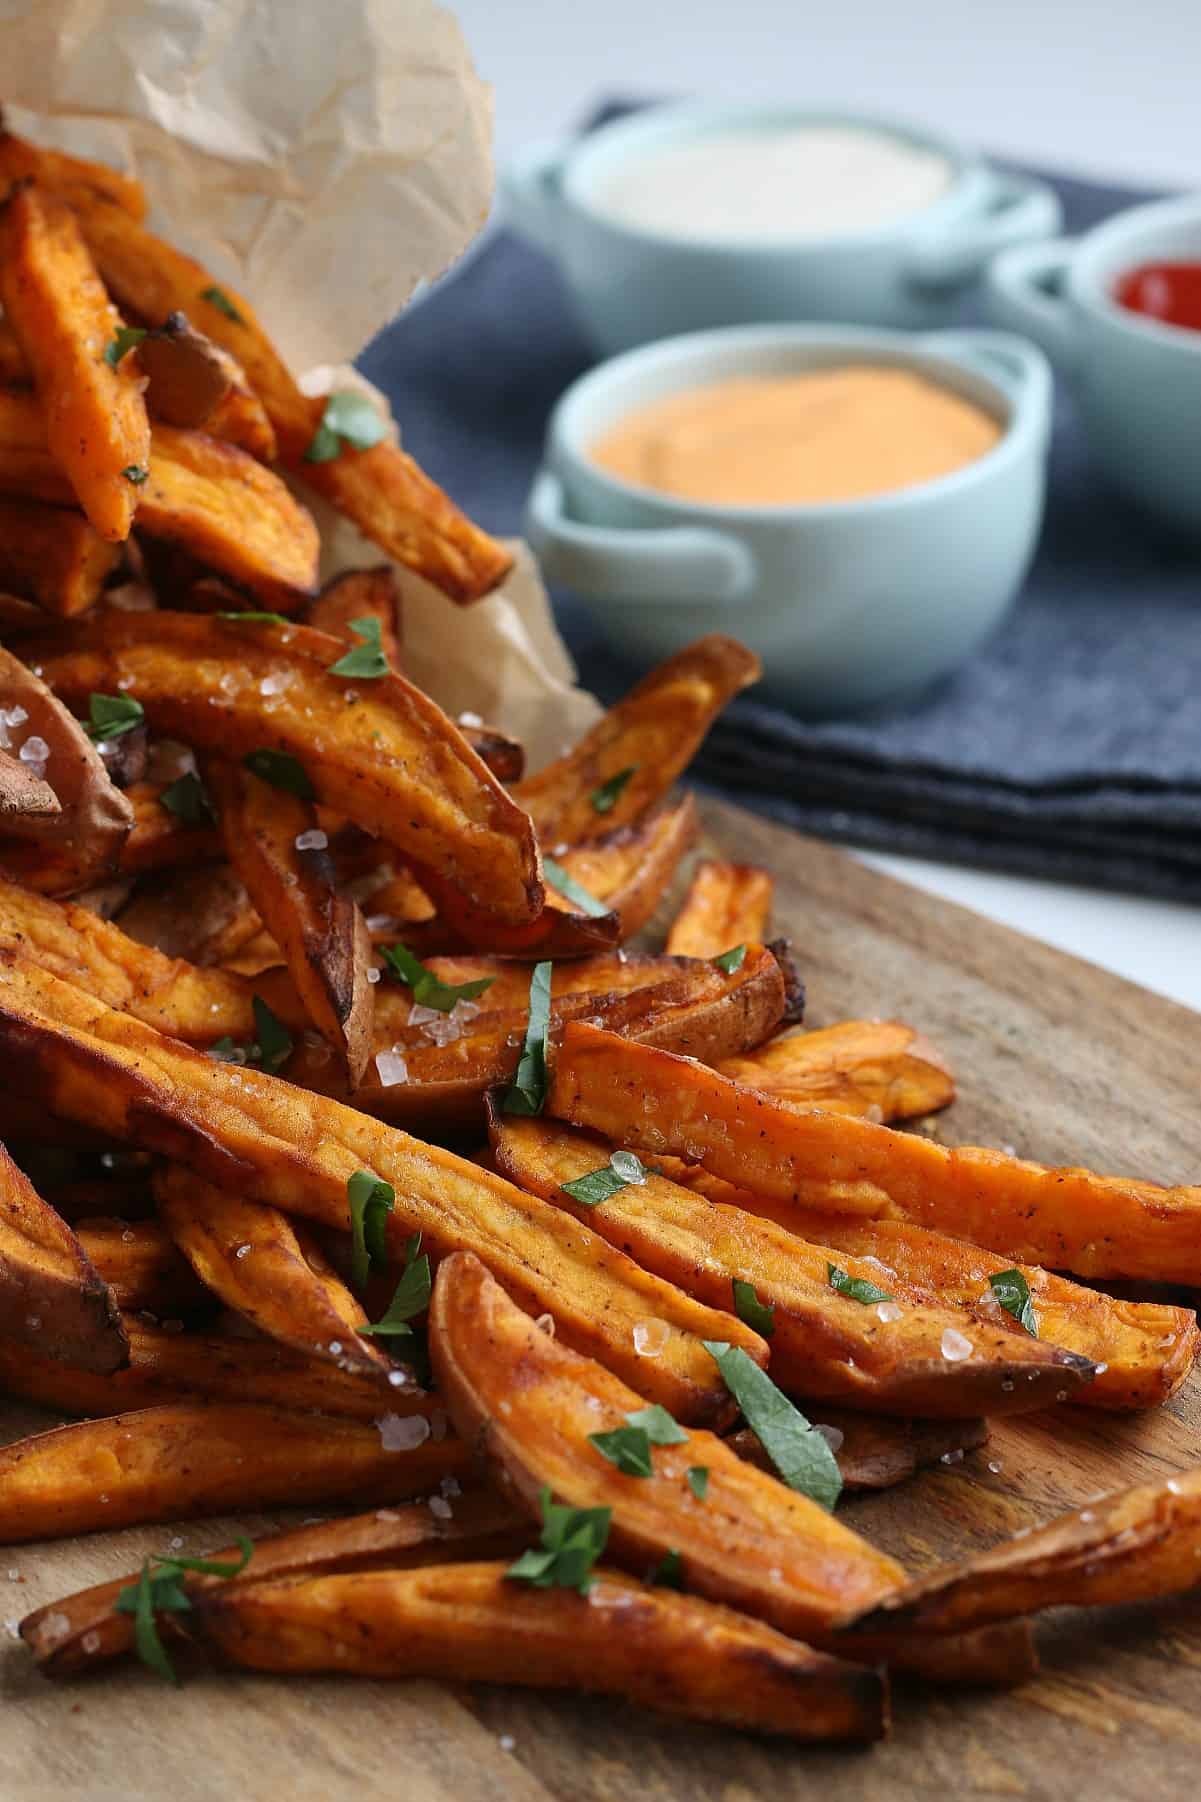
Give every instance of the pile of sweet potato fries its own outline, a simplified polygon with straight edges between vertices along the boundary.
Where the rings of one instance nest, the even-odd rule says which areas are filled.
[[[801,1032],[802,990],[785,944],[770,941],[772,878],[760,869],[702,861],[661,952],[625,948],[657,912],[697,834],[694,802],[672,791],[718,711],[758,674],[754,658],[730,639],[705,638],[655,670],[559,761],[526,777],[520,744],[478,721],[453,722],[408,681],[392,566],[350,572],[316,592],[318,530],[277,465],[458,602],[484,595],[505,574],[507,555],[426,479],[359,394],[303,395],[245,301],[147,229],[136,183],[0,135],[0,1078],[0,1385],[75,1420],[0,1450],[0,1540],[13,1542],[297,1504],[370,1510],[195,1559],[172,1556],[28,1615],[20,1631],[47,1676],[75,1676],[135,1651],[164,1677],[198,1656],[261,1670],[502,1680],[599,1690],[696,1718],[807,1739],[873,1739],[887,1728],[889,1668],[960,1682],[1015,1682],[1034,1668],[1029,1615],[1048,1606],[1138,1600],[1193,1586],[1201,1553],[1201,1473],[1131,1490],[919,1582],[836,1516],[841,1491],[883,1487],[985,1440],[988,1416],[1052,1407],[1153,1408],[1177,1391],[1198,1351],[1194,1313],[1071,1280],[1192,1280],[1201,1233],[1201,1192],[1032,1164],[905,1129],[953,1101],[953,1074],[911,1025],[871,1020]]]

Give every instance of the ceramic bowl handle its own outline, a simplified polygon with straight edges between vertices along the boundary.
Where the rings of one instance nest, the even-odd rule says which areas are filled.
[[[909,279],[922,286],[955,287],[975,279],[995,254],[1007,248],[1054,235],[1062,226],[1062,210],[1058,197],[1048,185],[1036,179],[985,169],[977,177],[970,207],[957,218],[924,234],[908,259],[906,269]]]
[[[549,585],[560,584],[587,598],[644,599],[658,603],[737,602],[749,597],[755,578],[755,558],[742,539],[717,530],[684,526],[650,529],[587,525],[569,519],[564,511],[562,487],[557,477],[544,470],[536,479],[527,508],[525,533]]]
[[[1061,239],[1009,250],[994,261],[986,274],[986,303],[989,316],[999,324],[1035,339],[1059,367],[1070,368],[1077,360],[1077,342],[1071,309],[1061,293],[1063,280],[1074,249],[1073,240]]]

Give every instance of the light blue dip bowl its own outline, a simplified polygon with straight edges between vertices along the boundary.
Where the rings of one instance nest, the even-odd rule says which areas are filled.
[[[698,333],[650,345],[601,365],[570,386],[551,417],[544,463],[531,492],[525,529],[547,579],[595,602],[615,646],[643,665],[657,660],[704,633],[724,630],[752,647],[765,663],[767,691],[810,718],[853,711],[915,691],[956,667],[992,632],[1018,593],[1037,540],[1044,500],[1051,385],[1048,364],[1036,347],[1006,334],[967,330],[915,336],[840,327],[782,325]],[[1003,436],[989,453],[944,477],[874,497],[824,505],[718,506],[682,500],[617,479],[590,461],[589,449],[601,435],[635,410],[680,391],[740,376],[775,377],[851,363],[907,368],[977,403],[1003,424]]]
[[[988,276],[988,305],[992,317],[1037,339],[1072,382],[1093,453],[1108,480],[1148,513],[1191,535],[1201,535],[1201,332],[1166,324],[1119,306],[1113,291],[1117,277],[1147,261],[1201,261],[1201,195],[1128,209],[1077,240],[1060,240],[1008,252],[998,257]]]
[[[1061,211],[1054,192],[1038,181],[998,172],[970,151],[917,128],[874,117],[780,108],[685,104],[650,108],[571,141],[531,146],[508,166],[501,181],[510,221],[554,256],[570,285],[586,330],[605,354],[676,333],[767,320],[822,320],[912,328],[947,324],[965,286],[975,280],[991,255],[1004,247],[1051,235],[1060,229]],[[942,157],[950,167],[950,182],[932,203],[864,230],[759,243],[648,231],[606,213],[601,196],[613,174],[663,149],[730,132],[787,130],[807,126],[837,126],[884,134]]]

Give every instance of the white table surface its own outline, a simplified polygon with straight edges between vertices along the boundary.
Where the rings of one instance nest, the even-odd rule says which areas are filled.
[[[1197,88],[1201,59],[1201,0],[1055,0],[915,0],[840,0],[838,7],[798,0],[610,0],[586,6],[552,4],[552,0],[451,0],[481,72],[495,87],[498,160],[530,140],[570,129],[603,94],[661,93],[735,99],[794,98],[909,117],[998,151],[1089,175],[1152,185],[1201,187],[1201,120]],[[895,856],[870,855],[868,862],[1201,1010],[1201,909]]]

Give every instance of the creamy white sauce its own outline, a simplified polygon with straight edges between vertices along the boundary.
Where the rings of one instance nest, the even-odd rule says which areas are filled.
[[[589,200],[598,211],[643,230],[680,237],[696,236],[736,243],[782,243],[865,231],[926,207],[949,188],[954,170],[944,156],[889,133],[854,127],[815,125],[775,129],[730,130],[668,145],[629,158],[598,183]]]

